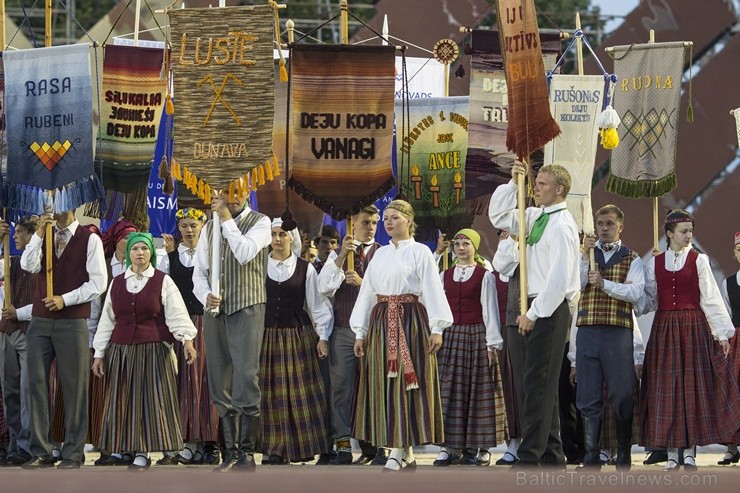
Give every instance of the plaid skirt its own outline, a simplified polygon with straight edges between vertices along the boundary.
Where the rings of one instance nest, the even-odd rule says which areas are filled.
[[[103,450],[118,452],[174,451],[182,449],[183,443],[179,420],[174,357],[172,347],[164,342],[130,345],[110,344],[106,356],[107,384],[105,398],[103,427],[99,447]]]
[[[438,354],[439,376],[444,427],[445,446],[458,449],[487,449],[495,446],[505,440],[507,424],[501,376],[498,360],[494,355],[493,365],[489,367],[486,342],[486,327],[482,324],[476,325],[453,325],[444,331],[444,343]]]
[[[736,335],[729,339],[730,347],[729,358],[733,369],[733,373],[740,386],[740,328],[736,328]],[[740,431],[739,429],[730,443],[733,444],[740,444]]]
[[[616,448],[617,444],[616,432],[615,417],[608,399],[609,395],[608,387],[604,384],[604,405],[602,423],[602,431],[600,445],[601,449],[611,449]],[[636,381],[634,391],[634,417],[632,427],[632,444],[638,444],[641,442],[640,437],[640,431],[641,429],[639,415],[639,381]]]
[[[185,358],[184,345],[180,341],[174,344],[178,362],[177,385],[180,423],[185,443],[202,442],[217,442],[219,420],[218,411],[211,401],[206,373],[206,359],[205,342],[202,332],[203,324],[201,315],[191,315],[191,319],[199,332],[193,342],[198,357],[193,364],[188,365]]]
[[[412,362],[418,378],[418,389],[405,390],[403,359],[399,356],[398,377],[388,377],[386,333],[388,302],[380,302],[373,308],[364,348],[365,356],[359,360],[356,392],[354,401],[353,424],[354,437],[381,447],[391,447],[395,448],[445,442],[438,371],[437,356],[426,351],[430,332],[427,311],[421,303],[403,303],[404,315],[402,327],[407,341]]]
[[[643,370],[640,410],[643,445],[656,448],[693,446],[730,442],[740,427],[740,391],[728,359],[724,358],[720,345],[713,339],[705,315],[700,309],[665,311],[656,312],[650,337],[647,344]]]
[[[507,422],[507,440],[522,437],[522,431],[519,423],[515,381],[513,372],[513,368],[506,342],[507,334],[507,329],[503,326],[502,335],[504,342],[503,351],[496,351],[499,357],[498,361],[501,362],[500,368]]]
[[[319,339],[311,325],[294,328],[265,328],[260,358],[261,422],[262,429],[261,448],[263,454],[280,456],[294,462],[312,459],[315,455],[328,452],[330,448],[330,434],[328,423],[327,393],[322,376],[316,347]]]

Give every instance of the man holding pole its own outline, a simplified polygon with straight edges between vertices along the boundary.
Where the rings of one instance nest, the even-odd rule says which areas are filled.
[[[235,196],[222,192],[220,196],[214,197],[211,207],[214,217],[202,230],[194,262],[193,293],[204,306],[203,332],[207,357],[207,374],[211,398],[219,413],[225,446],[223,461],[216,471],[243,470],[254,470],[255,464],[253,456],[260,430],[259,356],[263,340],[266,296],[267,248],[271,242],[271,223],[268,217],[254,211],[247,205],[248,195]],[[212,260],[213,251],[222,253]]]
[[[52,467],[54,462],[49,434],[49,374],[52,361],[56,358],[62,387],[65,419],[62,460],[57,467],[61,469],[78,469],[84,460],[83,452],[88,428],[88,389],[90,370],[87,318],[91,315],[91,302],[106,290],[107,274],[101,239],[80,226],[72,210],[53,214],[47,212],[41,216],[36,234],[32,236],[21,257],[21,269],[31,273],[39,273],[33,304],[31,321],[27,333],[27,351],[30,399],[30,441],[33,458],[21,467],[28,469]],[[47,226],[56,223],[53,229],[52,249],[43,248]],[[42,268],[50,255],[52,271]],[[52,284],[54,293],[47,292],[47,283]],[[53,271],[53,284],[48,282]]]
[[[528,309],[517,318],[518,327],[507,328],[507,345],[512,361],[518,362],[514,369],[518,392],[522,441],[518,451],[519,461],[514,467],[546,466],[564,468],[565,462],[559,431],[558,383],[562,359],[571,319],[569,304],[580,290],[579,275],[579,242],[576,224],[566,208],[565,199],[570,189],[571,179],[567,170],[559,165],[546,165],[539,170],[534,187],[534,194],[538,207],[529,207],[524,212],[527,236],[526,257],[520,261],[520,271],[527,283]],[[517,208],[517,193],[516,179],[522,179],[526,172],[522,165],[514,163],[511,182],[496,189],[490,202],[489,217],[494,227],[507,230],[516,235],[520,234],[520,212]]]

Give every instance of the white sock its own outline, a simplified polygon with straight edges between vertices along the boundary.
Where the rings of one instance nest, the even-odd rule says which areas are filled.
[[[385,468],[390,469],[396,471],[400,470],[400,465],[404,455],[403,449],[399,448],[390,448],[390,454],[386,463]]]
[[[195,450],[195,448],[194,444],[186,444],[184,448],[179,452],[179,455],[183,457],[186,460],[191,460],[193,457],[193,450]]]
[[[518,457],[518,449],[521,443],[521,438],[516,438],[509,440],[507,444],[507,450],[505,451],[516,457]]]
[[[678,449],[676,448],[668,448],[667,451],[667,468],[670,466],[677,467],[678,461]],[[670,460],[674,462],[674,464],[669,464]]]
[[[147,465],[147,460],[150,454],[141,452],[137,452],[135,458],[133,462],[133,464],[138,466],[142,466],[142,467]]]
[[[410,463],[414,461],[415,459],[412,447],[408,447],[403,449],[404,451],[404,459],[406,463]]]
[[[600,452],[600,460],[607,462],[611,457],[611,451],[606,449],[602,449]]]
[[[684,462],[685,466],[686,464],[695,466],[696,465],[695,458],[695,453],[694,448],[695,447],[692,446],[685,448],[683,454]]]

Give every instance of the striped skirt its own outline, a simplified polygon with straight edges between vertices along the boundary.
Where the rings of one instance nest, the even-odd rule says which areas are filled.
[[[87,439],[87,443],[96,444],[100,443],[104,416],[105,392],[107,385],[107,371],[103,377],[97,377],[91,373],[89,387],[89,401],[88,405],[89,413],[89,423]],[[116,452],[114,451],[106,451],[109,452]]]
[[[736,328],[736,335],[729,339],[730,346],[729,359],[730,359],[733,373],[739,385],[740,385],[740,328]],[[734,444],[740,444],[740,430],[735,434],[734,439],[729,443]]]
[[[198,330],[198,334],[193,341],[198,357],[193,364],[188,365],[185,358],[184,345],[179,342],[175,343],[178,365],[177,383],[180,421],[184,442],[188,443],[199,442],[217,442],[219,420],[218,411],[211,401],[206,373],[206,359],[205,342],[202,332],[203,324],[201,315],[192,315],[191,319]]]
[[[419,389],[405,390],[403,358],[398,358],[398,377],[388,377],[386,332],[388,302],[379,302],[373,309],[364,347],[365,356],[359,361],[353,420],[354,438],[379,446],[396,448],[444,442],[444,436],[437,356],[426,352],[430,332],[426,310],[421,303],[403,303],[404,315],[402,327],[407,341],[412,362],[418,378]]]
[[[482,324],[476,325],[454,325],[445,330],[443,346],[438,354],[439,376],[444,426],[444,446],[459,449],[491,448],[504,441],[506,437],[507,423],[501,376],[498,360],[494,353],[493,366],[489,366],[486,343],[486,327]]]
[[[602,431],[600,445],[602,449],[612,449],[617,447],[617,443],[615,417],[608,399],[608,388],[604,384],[604,405],[602,423]],[[639,381],[636,381],[634,392],[634,399],[635,403],[634,410],[634,415],[632,429],[632,444],[637,444],[641,443],[640,436],[641,429],[639,415]]]
[[[172,349],[168,344],[159,342],[133,345],[110,344],[105,361],[108,380],[105,397],[104,420],[100,443],[100,449],[121,452],[173,451],[182,449],[183,445],[178,413],[178,403],[175,376],[175,363]]]
[[[260,357],[261,423],[262,429],[261,450],[264,455],[276,455],[294,462],[312,459],[316,455],[327,452],[330,448],[330,432],[328,426],[327,394],[320,369],[317,349],[318,337],[311,325],[297,328],[265,328]]]
[[[740,392],[729,361],[725,359],[719,343],[713,340],[704,312],[696,310],[664,311],[656,312],[650,337],[647,344],[643,370],[640,410],[643,445],[651,447],[682,447],[730,442],[740,427]]]

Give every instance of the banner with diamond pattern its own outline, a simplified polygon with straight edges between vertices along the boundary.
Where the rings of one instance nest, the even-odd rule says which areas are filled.
[[[86,44],[3,52],[8,153],[8,168],[6,184],[7,207],[34,213],[42,213],[44,209],[45,191],[55,190],[55,210],[59,212],[73,209],[104,197],[102,186],[94,172],[93,155],[92,96],[90,64],[90,46]]]

